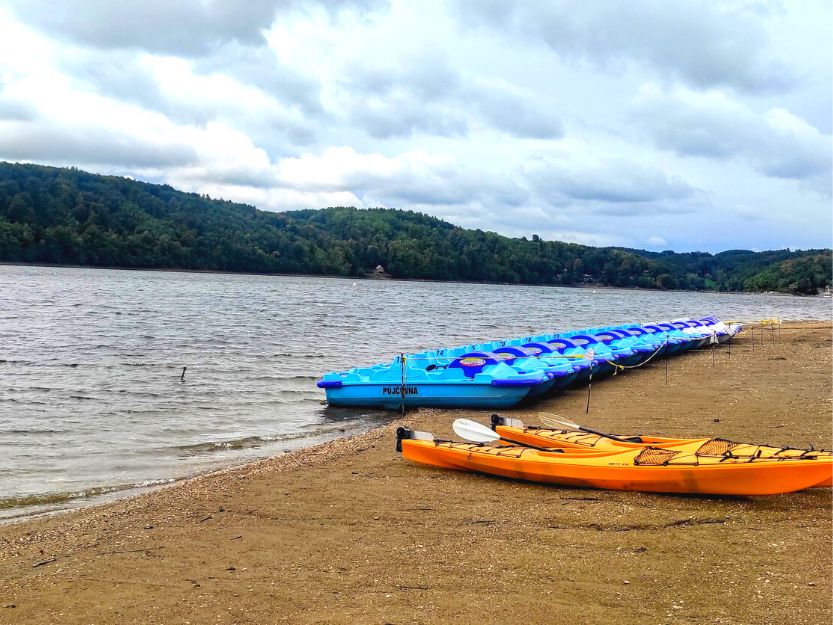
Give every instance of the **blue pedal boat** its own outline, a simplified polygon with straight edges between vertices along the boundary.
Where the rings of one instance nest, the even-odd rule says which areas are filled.
[[[580,333],[563,333],[562,337],[567,338],[573,343],[589,352],[591,349],[595,357],[599,359],[600,368],[598,373],[594,372],[594,377],[612,374],[616,371],[615,365],[622,364],[635,354],[629,347],[612,344],[608,344],[588,334]]]
[[[659,350],[656,357],[664,357],[669,355],[669,349],[672,344],[668,342],[666,334],[661,332],[650,331],[641,326],[630,326],[621,330],[629,333],[644,343],[652,346],[655,350]]]
[[[688,347],[689,341],[687,338],[680,338],[671,334],[666,330],[655,324],[646,324],[640,327],[647,333],[654,335],[657,339],[667,342],[666,347],[662,354],[664,356],[670,356],[678,354],[683,351]]]
[[[736,324],[727,325],[715,317],[711,316],[698,319],[705,326],[705,330],[716,335],[717,342],[722,344],[729,341],[738,333],[742,330],[742,325]]]
[[[551,350],[550,357],[556,357],[565,358],[572,363],[577,375],[573,382],[580,383],[587,381],[591,375],[595,377],[600,376],[603,368],[609,367],[603,355],[592,353],[565,337],[556,336],[545,341],[546,347]],[[537,344],[541,344],[540,340]]]
[[[699,349],[709,344],[712,338],[712,333],[706,330],[704,326],[698,322],[694,321],[686,321],[677,320],[668,323],[693,339],[694,343],[692,349]]]
[[[531,389],[525,400],[538,398],[550,393],[554,393],[570,385],[576,378],[580,369],[566,359],[547,358],[545,354],[535,354],[530,348],[508,345],[494,348],[491,353],[504,362],[521,371],[543,371],[548,377],[548,381]]]
[[[394,358],[390,365],[352,369],[347,371],[326,373],[317,383],[318,387],[324,389],[328,403],[335,406],[368,407],[388,409],[427,407],[486,409],[509,408],[521,402],[533,388],[549,380],[545,372],[539,370],[522,373],[486,353],[455,358],[451,361],[426,358],[414,358],[412,363],[406,355],[404,368],[399,356]]]
[[[659,325],[670,325],[683,334],[689,337],[693,343],[690,349],[699,349],[706,346],[712,342],[712,332],[708,331],[702,324],[695,326],[694,323],[700,322],[680,321],[673,321],[666,324]]]
[[[616,363],[627,366],[637,366],[649,358],[656,350],[654,346],[642,341],[638,340],[638,338],[616,330],[606,330],[593,333],[593,337],[611,348],[629,349],[632,355],[623,357]]]
[[[654,325],[656,325],[664,330],[668,336],[680,340],[682,343],[681,351],[686,351],[698,347],[703,337],[694,336],[684,332],[671,323],[659,323]]]

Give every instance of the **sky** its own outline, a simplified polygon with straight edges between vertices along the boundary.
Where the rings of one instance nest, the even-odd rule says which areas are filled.
[[[833,4],[826,0],[777,1],[629,0],[564,1],[434,0],[124,0],[0,0],[0,160],[78,167],[92,172],[122,175],[279,211],[330,206],[387,207],[421,211],[464,227],[589,244],[676,251],[831,247],[833,228],[831,209],[831,153]]]

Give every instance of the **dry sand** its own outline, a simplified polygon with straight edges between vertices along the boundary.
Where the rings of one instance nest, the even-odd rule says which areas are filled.
[[[46,518],[29,519],[0,529],[0,623],[570,623],[704,623],[831,623],[831,492],[821,489],[765,498],[707,498],[554,488],[412,465],[394,452],[394,427],[402,423],[449,437],[451,419],[464,415],[484,420],[488,413],[418,410],[403,420],[362,435],[199,478],[142,496]],[[709,435],[776,444],[831,446],[831,334],[829,322],[784,327],[781,341],[770,335],[752,351],[748,333],[715,353],[696,353],[670,360],[667,386],[662,363],[594,384],[590,415],[583,415],[586,392],[578,389],[528,409],[506,412],[534,423],[537,410],[556,412],[608,431],[689,436]]]

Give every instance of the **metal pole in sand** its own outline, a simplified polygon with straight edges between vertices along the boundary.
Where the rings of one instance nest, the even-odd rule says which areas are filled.
[[[404,353],[400,353],[401,373],[401,386],[400,390],[401,398],[401,405],[400,410],[402,415],[405,416],[405,398],[406,394],[405,377],[405,357]]]
[[[585,414],[588,414],[589,412],[591,396],[592,380],[592,363],[590,373],[588,380],[587,398],[586,403]]]

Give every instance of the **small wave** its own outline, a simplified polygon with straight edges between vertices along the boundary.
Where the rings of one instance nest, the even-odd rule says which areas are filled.
[[[42,429],[12,429],[10,430],[5,430],[5,434],[25,435],[32,434],[59,434],[66,433],[68,430]]]
[[[254,448],[268,442],[265,437],[255,436],[238,439],[225,441],[217,441],[179,446],[175,447],[187,455],[193,455],[218,451],[245,449],[248,448]]]
[[[322,428],[318,426],[314,431],[298,432],[287,434],[255,436],[251,436],[228,440],[192,444],[174,447],[186,455],[192,455],[222,451],[231,450],[251,449],[267,444],[297,440],[344,430],[344,427],[330,428]]]
[[[319,376],[311,375],[284,375],[277,374],[273,375],[265,375],[247,376],[245,379],[255,381],[269,381],[282,382],[299,380],[297,381],[310,381],[317,380]]]
[[[104,486],[92,487],[75,491],[47,493],[0,498],[0,510],[6,510],[14,508],[62,504],[79,499],[86,499],[121,491],[158,486],[175,482],[174,478],[147,480],[141,482]]]
[[[16,404],[27,407],[38,406],[52,406],[54,402],[50,402],[28,399],[0,398],[0,403]],[[46,409],[36,410],[39,412],[46,412]]]
[[[70,395],[70,398],[73,399],[90,401],[95,400],[95,398],[81,395]]]
[[[127,488],[144,488],[161,485],[173,483],[178,480],[175,478],[168,478],[164,479],[157,479],[145,480],[141,482],[135,483]]]
[[[0,364],[20,365],[24,366],[43,367],[61,367],[76,368],[80,366],[85,366],[80,363],[42,362],[29,361],[25,360],[0,360]]]

